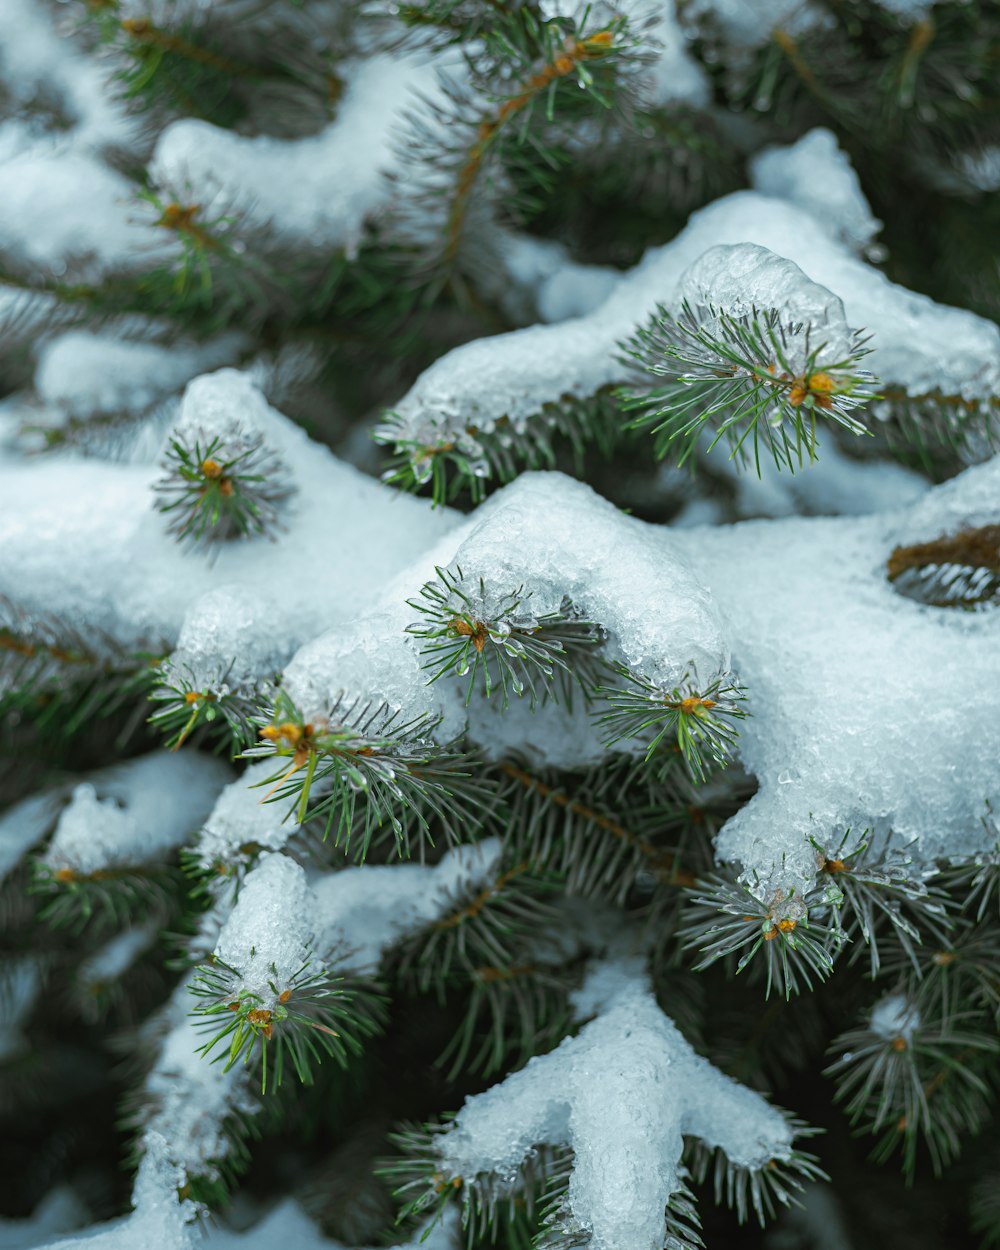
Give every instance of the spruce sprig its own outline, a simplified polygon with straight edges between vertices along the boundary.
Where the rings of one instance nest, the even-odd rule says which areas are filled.
[[[181,542],[205,549],[216,543],[262,535],[272,536],[279,525],[281,507],[294,492],[283,460],[257,433],[229,440],[221,435],[196,437],[177,433],[172,439],[162,466],[165,475],[153,487],[158,497],[158,510],[169,518],[168,532]]]
[[[856,835],[848,828],[836,844],[825,847],[813,839],[819,869],[834,892],[827,891],[834,927],[842,932],[844,944],[857,942],[851,954],[851,963],[868,947],[870,974],[873,979],[878,975],[883,956],[882,947],[887,932],[913,969],[919,967],[917,949],[926,934],[934,934],[940,941],[950,926],[947,895],[941,889],[931,888],[914,874],[905,853],[888,849],[879,856],[873,851],[873,831],[865,829]]]
[[[874,1028],[871,1020],[838,1036],[830,1046],[830,1054],[839,1056],[824,1072],[838,1081],[834,1100],[842,1102],[853,1126],[880,1137],[875,1156],[882,1162],[901,1147],[903,1172],[913,1175],[921,1143],[926,1147],[936,1174],[959,1154],[963,1138],[977,1131],[986,1120],[993,1091],[984,1064],[992,1068],[1000,1046],[995,1030],[976,1028],[975,1012],[929,1018],[904,992],[899,1013],[900,1027],[896,1032]]]
[[[730,761],[739,735],[734,723],[749,715],[743,705],[747,696],[739,683],[723,675],[701,688],[686,674],[677,685],[667,688],[621,664],[615,670],[624,681],[623,685],[598,689],[597,722],[605,730],[605,744],[610,747],[626,740],[637,740],[645,744],[645,761],[649,761],[667,739],[672,739],[696,781],[703,782],[710,772]]]
[[[547,404],[525,420],[516,423],[502,416],[487,430],[470,423],[434,438],[416,436],[404,415],[387,411],[372,435],[378,444],[393,447],[393,454],[382,480],[403,490],[416,491],[428,485],[434,504],[447,504],[466,491],[474,504],[484,500],[487,482],[508,483],[525,470],[556,469],[559,453],[568,453],[575,471],[581,473],[586,449],[592,445],[605,460],[611,457],[623,434],[620,408],[613,396],[605,391],[584,399],[566,397],[558,404]]]
[[[690,891],[685,923],[679,932],[687,949],[700,950],[702,957],[694,967],[697,972],[723,959],[734,960],[736,973],[763,964],[766,998],[774,989],[786,999],[828,978],[844,938],[843,932],[816,919],[816,913],[826,906],[825,896],[804,896],[792,889],[765,890],[762,886],[735,883],[717,874]]]
[[[489,793],[479,781],[473,759],[456,746],[442,746],[432,737],[439,721],[429,714],[409,718],[384,702],[340,695],[323,718],[308,722],[285,693],[279,691],[275,705],[258,721],[260,742],[243,753],[248,758],[275,756],[291,761],[260,784],[270,786],[263,801],[286,802],[300,825],[309,819],[323,822],[326,837],[334,830],[335,844],[362,860],[379,830],[391,832],[398,856],[407,857],[425,844],[434,845],[436,832],[454,845],[482,827],[489,805]]]
[[[598,669],[595,652],[601,641],[601,630],[577,612],[567,597],[557,609],[535,615],[531,610],[531,593],[522,586],[495,594],[480,577],[477,590],[468,585],[460,566],[453,569],[435,567],[436,579],[423,585],[419,599],[406,601],[424,617],[407,627],[407,632],[424,641],[420,648],[432,683],[446,676],[468,677],[466,707],[478,688],[487,700],[497,690],[505,710],[511,697],[527,696],[532,707],[549,697],[568,697],[573,679],[589,689]]]
[[[762,1167],[753,1168],[734,1164],[722,1149],[711,1149],[698,1139],[686,1141],[685,1162],[695,1183],[702,1184],[712,1176],[716,1205],[725,1204],[735,1212],[740,1223],[746,1223],[752,1213],[762,1228],[777,1214],[779,1208],[797,1204],[798,1197],[809,1183],[829,1179],[815,1155],[799,1149],[791,1150],[787,1157],[768,1160]],[[786,1114],[785,1119],[793,1129],[796,1140],[814,1135],[820,1131]]]
[[[207,1002],[194,1008],[191,1014],[213,1034],[197,1053],[207,1057],[220,1045],[224,1048],[212,1058],[213,1063],[224,1060],[225,1072],[241,1061],[247,1066],[260,1054],[262,1093],[280,1088],[289,1066],[304,1086],[313,1082],[313,1069],[326,1055],[345,1068],[351,1057],[361,1053],[363,1041],[378,1032],[384,1016],[381,998],[370,989],[358,986],[346,989],[344,981],[307,962],[285,983],[279,984],[274,964],[266,995],[241,985],[240,973],[218,959],[199,969],[190,985],[191,993]]]
[[[827,419],[856,435],[868,432],[854,414],[876,397],[874,376],[858,367],[869,351],[866,339],[857,331],[846,357],[831,352],[810,325],[790,324],[780,309],[753,309],[747,314],[735,315],[714,306],[694,306],[685,300],[678,315],[660,305],[650,321],[622,345],[627,359],[636,363],[645,375],[664,381],[644,388],[628,387],[622,391],[626,411],[638,411],[629,428],[649,430],[655,436],[655,453],[659,459],[674,453],[680,466],[695,455],[706,429],[712,431],[708,451],[724,440],[734,456],[745,458],[748,439],[759,475],[761,446],[771,454],[776,467],[792,470],[817,457],[817,419]],[[793,348],[797,357],[804,351],[802,363],[792,361],[793,338],[803,340]]]
[[[158,706],[148,720],[165,735],[167,748],[176,751],[199,729],[206,729],[217,741],[219,749],[229,749],[234,756],[255,741],[257,726],[254,718],[265,691],[245,690],[227,680],[235,663],[235,658],[228,667],[220,671],[219,679],[208,682],[197,680],[188,668],[180,669],[172,665],[161,666],[159,679],[148,696]]]

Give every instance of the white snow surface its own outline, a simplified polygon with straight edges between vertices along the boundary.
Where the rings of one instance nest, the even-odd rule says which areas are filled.
[[[125,647],[168,650],[179,635],[187,611],[212,588],[237,585],[260,598],[260,629],[288,628],[293,646],[367,607],[391,578],[459,520],[450,510],[432,510],[426,503],[391,491],[335,457],[265,403],[246,376],[231,369],[209,377],[216,396],[224,391],[232,416],[260,421],[269,444],[282,455],[297,490],[286,511],[287,527],[272,541],[263,539],[222,544],[210,563],[202,553],[185,550],[167,533],[164,519],[155,510],[151,487],[161,471],[153,466],[105,463],[72,455],[0,460],[0,592],[29,613],[63,614],[80,630],[106,633]],[[281,621],[267,620],[266,603],[281,604]]]
[[[184,197],[196,193],[200,204],[209,200],[248,211],[251,221],[271,227],[282,239],[323,249],[339,246],[355,252],[367,222],[390,203],[393,188],[385,175],[400,162],[394,146],[403,116],[420,95],[431,96],[437,91],[435,64],[421,56],[381,53],[342,66],[346,88],[333,122],[320,134],[292,141],[263,136],[243,136],[202,121],[186,119],[174,122],[161,133],[149,168],[156,185]]]
[[[872,213],[849,158],[840,148],[833,132],[825,128],[815,128],[791,145],[767,147],[753,157],[749,166],[753,188],[762,194],[787,200],[827,224],[833,233],[855,252],[864,253],[883,225]]]
[[[670,690],[686,675],[704,685],[729,668],[728,648],[712,600],[668,533],[634,520],[600,498],[588,486],[554,473],[526,473],[496,494],[388,588],[381,608],[302,647],[286,669],[283,687],[306,718],[326,715],[342,691],[406,707],[409,715],[428,712],[445,717],[439,732],[442,741],[455,735],[467,724],[464,685],[441,681],[428,686],[416,640],[404,631],[420,614],[406,602],[417,598],[423,583],[434,579],[434,566],[462,569],[467,589],[474,590],[482,575],[491,593],[500,596],[523,587],[532,593],[526,607],[534,617],[558,608],[566,595],[586,618],[601,624],[609,634],[609,652]],[[500,724],[490,717],[485,748],[497,747],[496,731],[538,730],[508,709]],[[580,747],[556,733],[549,742],[552,749],[571,752]],[[593,732],[584,718],[587,748],[593,748]]]
[[[879,1001],[872,1010],[870,1018],[870,1027],[872,1032],[888,1041],[893,1041],[900,1037],[909,1045],[914,1033],[920,1026],[920,1010],[902,995],[891,995]]]
[[[281,994],[310,960],[310,949],[314,929],[311,892],[303,868],[285,855],[267,852],[261,855],[257,864],[246,876],[234,907],[222,928],[215,951],[216,957],[240,974],[240,989],[260,996],[264,1006],[272,1008]]]
[[[751,716],[741,727],[739,751],[743,764],[758,779],[760,790],[722,829],[715,844],[718,857],[767,875],[774,864],[782,882],[801,886],[815,877],[811,835],[823,839],[844,827],[890,829],[893,844],[907,848],[917,866],[970,857],[987,848],[990,836],[982,823],[986,802],[1000,802],[1000,650],[991,616],[929,608],[898,595],[887,581],[884,566],[894,547],[996,520],[1000,486],[1000,456],[923,495],[914,506],[868,517],[800,518],[683,530],[672,536],[709,588],[732,640],[734,665],[748,689]]]
[[[110,69],[77,48],[68,37],[58,33],[58,6],[39,0],[4,0],[4,36],[0,46],[0,74],[6,91],[17,105],[30,105],[34,99],[55,96],[72,127],[62,141],[80,150],[133,145],[138,128],[109,86]]]
[[[267,789],[263,782],[274,773],[273,761],[266,761],[247,768],[238,778],[223,789],[201,831],[195,849],[201,864],[207,868],[218,864],[227,865],[248,861],[251,852],[241,852],[241,847],[252,845],[274,851],[281,849],[298,830],[298,824],[287,816],[281,804],[263,802]]]
[[[202,823],[222,787],[232,774],[227,765],[212,757],[191,751],[174,753],[158,751],[93,774],[74,788],[70,803],[61,814],[42,861],[54,871],[65,868],[83,876],[108,867],[154,862],[186,842]]]
[[[597,965],[603,1006],[597,1017],[547,1055],[533,1057],[526,1066],[483,1093],[468,1098],[449,1131],[438,1140],[442,1171],[470,1183],[482,1172],[512,1177],[538,1144],[572,1147],[574,1158],[567,1202],[570,1216],[587,1234],[595,1250],[660,1250],[665,1241],[664,1208],[682,1183],[683,1136],[697,1137],[709,1148],[721,1147],[735,1164],[756,1169],[790,1154],[793,1133],[787,1121],[758,1094],[728,1078],[695,1052],[657,1005],[647,981],[629,961],[611,969]]]
[[[397,406],[405,437],[430,448],[451,440],[474,456],[480,449],[469,427],[491,432],[504,416],[518,429],[550,402],[566,397],[585,397],[628,378],[618,346],[662,304],[677,312],[682,275],[711,248],[722,245],[755,244],[797,265],[805,276],[843,302],[848,326],[871,333],[873,351],[864,363],[883,383],[901,386],[916,396],[936,389],[972,399],[1000,394],[1000,327],[965,310],[945,307],[893,283],[838,241],[836,216],[824,221],[788,200],[744,191],[722,198],[693,215],[685,229],[669,243],[651,250],[639,265],[623,276],[607,300],[590,314],[551,325],[538,325],[461,345],[431,365]],[[747,301],[779,298],[782,290],[769,282],[743,292]],[[800,288],[796,282],[787,293],[794,299]]]
[[[73,417],[84,418],[100,413],[122,412],[137,413],[184,386],[192,378],[205,371],[233,363],[248,344],[242,333],[230,332],[200,343],[183,338],[166,343],[122,338],[119,331],[68,330],[42,344],[33,385],[40,400]]]
[[[151,215],[136,202],[136,187],[127,178],[83,152],[25,151],[0,165],[0,249],[17,267],[31,271],[39,267],[58,278],[70,275],[74,280],[96,282],[109,275],[141,267],[150,268],[171,244],[167,232],[153,228]]]

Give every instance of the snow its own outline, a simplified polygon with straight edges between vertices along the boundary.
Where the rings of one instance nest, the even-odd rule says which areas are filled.
[[[239,1064],[225,1072],[225,1065],[196,1053],[207,1041],[190,1014],[192,999],[187,980],[177,987],[162,1016],[171,1026],[162,1039],[156,1061],[142,1089],[147,1109],[142,1137],[144,1143],[169,1143],[165,1159],[188,1176],[218,1176],[218,1162],[226,1158],[232,1142],[224,1124],[231,1114],[253,1115],[260,1109],[260,1102],[251,1089],[250,1070]]]
[[[59,810],[61,795],[59,791],[50,791],[29,797],[10,807],[0,815],[0,882],[20,863],[26,853],[46,835],[54,824]]]
[[[776,29],[782,28],[795,39],[823,24],[826,13],[811,0],[690,0],[684,6],[684,21],[693,26],[703,26],[711,30],[718,30],[733,50],[754,49],[768,42]]]
[[[207,1250],[272,1250],[276,1243],[282,1244],[290,1250],[348,1250],[340,1243],[325,1237],[294,1199],[287,1199],[276,1206],[249,1230],[238,1232],[223,1228],[210,1228],[205,1239],[201,1244]],[[391,1250],[454,1250],[456,1225],[455,1211],[449,1210],[436,1224],[419,1228],[410,1239]]]
[[[182,337],[166,343],[122,338],[120,328],[113,331],[71,330],[50,339],[41,347],[33,386],[40,400],[75,418],[86,418],[98,413],[121,412],[137,413],[177,390],[197,374],[233,362],[248,345],[244,336],[234,331],[200,343]]]
[[[253,852],[241,848],[250,847],[279,851],[300,828],[294,820],[286,818],[280,805],[262,802],[267,787],[262,788],[263,782],[274,773],[272,761],[266,761],[247,768],[241,776],[223,789],[200,833],[195,849],[199,861],[205,868],[246,862]]]
[[[873,350],[864,365],[884,383],[900,386],[916,396],[936,390],[972,399],[1000,393],[1000,328],[966,310],[945,307],[890,282],[882,273],[858,258],[834,236],[836,218],[826,224],[791,202],[746,190],[723,198],[694,214],[686,227],[672,242],[651,250],[637,267],[624,276],[606,301],[592,313],[551,325],[538,325],[461,345],[430,365],[396,407],[404,437],[425,448],[451,441],[474,458],[481,450],[472,430],[492,431],[503,417],[519,430],[548,403],[594,395],[600,388],[627,380],[618,345],[649,319],[658,304],[679,311],[681,276],[710,249],[722,245],[755,244],[797,265],[804,275],[842,301],[848,326],[871,333]],[[771,287],[772,297],[780,298],[780,287]]]
[[[848,156],[840,148],[833,132],[825,128],[815,128],[791,145],[767,147],[753,157],[749,166],[753,188],[764,195],[785,199],[827,224],[841,241],[857,253],[864,253],[870,246],[883,225],[872,213]]]
[[[156,941],[159,932],[155,926],[134,926],[121,931],[80,964],[77,974],[78,983],[86,987],[97,987],[115,981],[125,974],[146,952]]]
[[[510,1178],[540,1143],[573,1149],[573,1167],[567,1199],[568,1213],[597,1250],[658,1250],[665,1242],[664,1208],[683,1183],[681,1160],[685,1136],[697,1137],[710,1148],[721,1147],[735,1165],[756,1169],[791,1154],[792,1131],[787,1121],[758,1094],[738,1084],[697,1055],[657,1005],[647,981],[628,963],[612,969],[597,967],[604,1006],[601,1014],[547,1055],[533,1057],[524,1068],[483,1093],[468,1097],[449,1131],[436,1142],[446,1177],[459,1176],[468,1185],[484,1172]]]
[[[196,1242],[189,1222],[194,1213],[193,1205],[177,1201],[177,1189],[184,1182],[176,1167],[170,1164],[166,1141],[158,1135],[151,1135],[144,1157],[140,1164],[133,1192],[134,1213],[126,1217],[96,1226],[77,1237],[48,1243],[42,1250],[139,1250],[154,1247],[158,1250],[191,1250]]]
[[[392,147],[406,109],[416,102],[417,92],[425,96],[435,93],[435,68],[424,59],[384,52],[337,67],[347,85],[334,121],[320,134],[293,141],[239,135],[193,119],[174,122],[160,134],[149,169],[154,183],[184,199],[194,196],[200,203],[245,207],[254,223],[270,226],[281,239],[318,248],[343,247],[352,255],[358,249],[366,222],[389,205],[393,192],[385,174],[400,161]]]
[[[888,1041],[894,1041],[900,1037],[908,1046],[912,1041],[913,1035],[920,1025],[920,1014],[918,1008],[911,1004],[903,995],[890,995],[878,1002],[871,1012],[870,1027],[872,1032]]]
[[[295,977],[310,960],[312,897],[304,870],[292,860],[278,853],[264,853],[246,877],[233,910],[223,926],[215,951],[216,957],[240,976],[240,992],[259,995],[265,1007],[273,1008],[279,995],[290,986]]]
[[[176,647],[164,668],[164,677],[168,682],[174,678],[187,679],[196,690],[213,692],[218,698],[230,693],[248,695],[258,687],[272,682],[291,654],[289,624],[283,620],[281,607],[267,596],[242,584],[218,586],[197,599],[186,614]],[[261,630],[261,619],[268,623],[269,629]]]
[[[843,302],[828,289],[810,280],[797,265],[760,246],[749,244],[719,245],[708,249],[680,277],[676,299],[680,304],[687,303],[695,313],[699,326],[712,337],[722,336],[721,315],[737,320],[767,309],[781,309],[782,347],[794,375],[803,373],[812,354],[820,350],[818,363],[834,364],[851,356],[855,336],[846,321]]]
[[[528,473],[500,491],[385,591],[385,606],[304,646],[287,666],[283,687],[306,718],[326,715],[343,691],[405,707],[408,716],[430,713],[444,718],[437,737],[445,742],[465,728],[468,716],[462,683],[437,682],[429,686],[416,640],[404,632],[418,615],[407,601],[416,599],[424,582],[433,579],[435,566],[462,569],[467,587],[475,588],[482,576],[494,595],[525,588],[532,617],[557,609],[567,596],[584,618],[598,623],[608,634],[607,652],[670,690],[686,675],[704,686],[729,668],[728,648],[708,594],[669,536],[627,516],[580,483],[554,473]],[[541,734],[557,751],[593,750],[593,730],[585,720],[581,744],[570,734],[564,712],[554,710],[561,732]],[[510,709],[499,724],[490,717],[486,744],[520,726],[539,734],[538,721],[508,720]]]
[[[432,867],[412,863],[346,868],[321,878],[314,885],[315,923],[321,945],[330,951],[338,971],[365,977],[374,976],[385,952],[403,938],[426,927],[453,908],[463,893],[474,893],[496,877],[499,871],[500,844],[495,838],[478,843],[459,846],[446,853],[438,864]]]
[[[28,151],[0,165],[0,248],[17,268],[30,270],[40,267],[57,278],[69,277],[76,281],[97,282],[110,274],[152,266],[163,255],[170,237],[163,231],[155,232],[148,212],[143,220],[133,182],[84,153]],[[80,203],[86,203],[86,213],[79,210]]]
[[[232,774],[226,765],[215,759],[195,752],[154,753],[91,775],[93,780],[76,785],[70,802],[61,815],[42,861],[53,871],[67,869],[82,877],[109,867],[155,862],[185,843],[203,821],[220,789]]]
[[[136,125],[115,99],[107,81],[110,72],[92,57],[85,55],[56,30],[56,8],[38,0],[4,0],[4,38],[0,45],[0,74],[6,91],[17,104],[24,106],[39,98],[55,96],[73,124],[67,138],[73,148],[97,150],[107,147],[132,146],[136,137]]]
[[[264,403],[245,374],[226,370],[211,376],[213,402],[227,403],[230,416],[260,423],[269,445],[280,453],[298,490],[277,539],[224,544],[211,564],[199,553],[184,550],[165,531],[164,518],[155,511],[151,487],[161,472],[154,466],[104,463],[70,456],[0,460],[0,591],[27,612],[65,615],[80,631],[106,634],[128,649],[167,651],[179,635],[187,611],[216,586],[241,586],[261,599],[258,623],[262,634],[288,629],[294,645],[365,608],[395,574],[457,521],[457,515],[392,491],[341,461]],[[280,620],[267,617],[266,602],[281,604]],[[218,406],[214,410],[219,420],[228,419]],[[202,419],[189,407],[191,419]]]
[[[801,888],[814,880],[815,864],[809,836],[825,841],[835,830],[872,828],[913,857],[916,872],[941,860],[969,858],[988,847],[989,835],[981,820],[987,802],[1000,800],[996,761],[1000,753],[1000,658],[993,623],[981,616],[926,607],[896,594],[884,573],[887,559],[898,542],[915,542],[995,517],[1000,457],[926,493],[910,507],[871,516],[750,522],[728,527],[680,530],[672,536],[708,586],[732,641],[734,665],[748,689],[751,716],[740,728],[739,753],[744,766],[758,779],[760,790],[723,828],[716,841],[717,857]]]
[[[10,1219],[0,1218],[0,1250],[33,1250],[53,1235],[67,1233],[79,1227],[86,1219],[87,1211],[75,1193],[67,1187],[60,1187],[49,1192],[36,1208],[31,1217],[22,1219]]]

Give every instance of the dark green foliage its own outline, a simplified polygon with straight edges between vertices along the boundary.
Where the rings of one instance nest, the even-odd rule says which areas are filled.
[[[724,440],[733,455],[753,461],[759,475],[761,444],[778,467],[793,470],[814,459],[817,445],[817,419],[827,419],[858,435],[866,429],[853,413],[875,397],[874,378],[858,365],[870,351],[857,331],[848,356],[831,353],[824,342],[814,342],[812,327],[787,324],[780,309],[753,309],[750,314],[736,316],[713,306],[694,308],[685,300],[677,317],[662,305],[647,326],[641,328],[623,348],[644,374],[664,382],[626,391],[626,410],[640,410],[632,428],[647,428],[655,437],[656,456],[674,455],[681,466],[692,457],[706,428],[713,434],[709,450]],[[805,362],[799,365],[791,363],[792,338],[804,334]]]
[[[247,435],[228,438],[219,435],[191,440],[183,435],[173,436],[162,467],[165,474],[156,485],[159,511],[169,518],[168,532],[189,546],[206,548],[215,543],[264,535],[273,537],[280,524],[281,507],[294,491],[281,457],[265,444],[261,435]]]
[[[351,1055],[360,1054],[364,1039],[378,1030],[384,1015],[379,996],[368,986],[343,987],[342,980],[307,963],[286,983],[269,982],[270,997],[242,986],[240,974],[217,959],[200,969],[189,987],[195,996],[208,1001],[192,1010],[212,1035],[199,1052],[216,1062],[224,1060],[226,1071],[241,1060],[247,1066],[259,1056],[262,1092],[280,1088],[288,1066],[302,1084],[312,1083],[312,1068],[327,1056],[345,1067]]]
[[[436,567],[437,580],[425,584],[418,600],[407,601],[424,618],[408,627],[407,632],[425,640],[420,649],[432,683],[445,676],[468,677],[467,706],[478,686],[488,700],[495,689],[500,691],[502,708],[507,708],[510,695],[527,696],[532,707],[549,696],[568,698],[576,680],[586,689],[593,684],[600,666],[594,652],[602,640],[600,628],[582,617],[567,598],[557,610],[536,614],[532,611],[531,594],[521,587],[499,594],[479,579],[478,591],[466,586],[463,571],[458,567],[453,571]]]
[[[692,892],[686,915],[690,918],[681,932],[687,948],[701,951],[702,957],[695,970],[707,968],[720,959],[729,961],[734,975],[749,966],[764,972],[766,997],[774,989],[784,997],[814,989],[833,972],[834,958],[844,938],[838,930],[818,920],[810,909],[821,908],[826,899],[799,897],[794,891],[770,890],[763,886],[738,885],[720,876],[712,876]]]
[[[320,722],[307,722],[281,691],[260,732],[261,743],[245,752],[246,757],[277,756],[292,762],[274,773],[265,784],[271,785],[263,800],[290,803],[289,812],[301,824],[307,819],[323,823],[327,835],[335,829],[335,843],[362,860],[380,830],[392,835],[398,854],[408,857],[416,848],[433,843],[437,828],[448,842],[458,842],[482,826],[486,804],[473,759],[457,748],[439,746],[432,736],[437,722],[426,716],[409,719],[386,704],[341,696]]]
[[[677,686],[666,688],[622,666],[616,670],[625,684],[599,690],[606,709],[599,711],[599,722],[605,732],[606,745],[613,746],[625,740],[634,740],[645,749],[645,759],[648,763],[659,750],[675,745],[695,780],[701,783],[713,769],[726,764],[730,759],[739,734],[733,723],[749,714],[741,705],[747,697],[739,683],[726,677],[718,678],[701,690],[686,675]]]

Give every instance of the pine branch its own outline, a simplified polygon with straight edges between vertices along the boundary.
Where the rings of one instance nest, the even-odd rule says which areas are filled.
[[[325,1055],[346,1068],[351,1057],[361,1053],[363,1041],[378,1031],[385,1015],[380,997],[360,984],[347,989],[342,978],[333,977],[324,971],[304,964],[285,985],[269,981],[270,999],[242,986],[239,973],[217,959],[200,969],[190,985],[191,993],[207,1001],[192,1012],[213,1035],[198,1051],[206,1057],[221,1044],[223,1048],[211,1061],[225,1060],[225,1072],[239,1062],[249,1065],[260,1051],[261,1092],[279,1089],[289,1066],[303,1085],[313,1083],[312,1065],[321,1063]]]
[[[448,503],[467,490],[474,504],[485,498],[485,483],[494,478],[500,485],[510,482],[524,470],[557,468],[557,452],[567,447],[577,472],[581,470],[585,448],[592,443],[603,458],[609,458],[622,436],[621,414],[614,397],[605,392],[583,400],[566,395],[558,405],[550,404],[523,421],[514,422],[503,416],[489,430],[466,424],[460,434],[431,440],[413,437],[407,419],[394,412],[387,412],[372,436],[379,445],[392,445],[395,453],[382,479],[390,484],[413,492],[429,484],[435,504]]]
[[[229,441],[218,435],[203,439],[174,435],[162,466],[164,474],[154,488],[160,500],[158,510],[169,518],[168,531],[181,542],[194,547],[209,548],[213,543],[273,534],[280,525],[281,508],[294,492],[283,461],[258,434]]]
[[[408,720],[385,704],[340,696],[325,718],[307,723],[285,694],[279,692],[275,707],[260,729],[261,743],[243,753],[247,758],[279,756],[292,762],[262,783],[272,786],[262,801],[287,802],[299,825],[313,819],[324,823],[326,837],[335,828],[335,844],[363,860],[376,833],[386,828],[394,837],[397,854],[407,857],[426,844],[434,845],[435,830],[455,845],[483,826],[489,798],[473,769],[473,761],[458,748],[438,746],[432,735],[438,721],[423,715]]]
[[[831,1044],[830,1053],[841,1056],[824,1071],[838,1080],[835,1101],[843,1102],[851,1123],[869,1133],[882,1136],[874,1156],[882,1162],[901,1147],[903,1172],[912,1176],[921,1143],[927,1148],[936,1175],[960,1152],[962,1137],[976,1132],[985,1120],[992,1090],[988,1076],[1000,1047],[996,1034],[963,1026],[969,1015],[940,1019],[928,1018],[903,995],[886,1001],[887,1018],[880,1021],[877,1008],[868,1024],[842,1034]]]
[[[250,690],[228,680],[236,661],[235,657],[214,682],[197,682],[189,668],[180,669],[174,664],[161,665],[149,699],[158,705],[148,721],[167,736],[165,746],[175,751],[201,729],[217,740],[217,750],[227,750],[234,757],[257,740],[257,709],[274,691],[269,685]]]
[[[722,959],[735,960],[735,973],[763,964],[767,995],[775,988],[786,1000],[830,976],[835,956],[844,940],[842,931],[811,918],[809,909],[822,910],[826,897],[801,896],[793,890],[767,890],[759,885],[738,885],[719,875],[706,879],[697,890],[691,891],[687,920],[680,931],[686,948],[699,950],[703,956],[694,968],[699,971]]]
[[[420,649],[430,674],[429,684],[447,676],[468,677],[466,707],[478,687],[487,700],[496,689],[500,691],[502,708],[507,709],[510,693],[519,698],[526,694],[532,707],[550,697],[565,700],[570,697],[574,680],[587,692],[595,682],[600,663],[595,654],[603,636],[599,627],[583,618],[565,597],[559,609],[536,614],[531,609],[532,593],[522,586],[508,592],[495,593],[480,577],[478,591],[466,585],[462,569],[435,568],[437,579],[422,586],[419,599],[407,602],[425,618],[407,627],[407,632],[424,640]]]
[[[724,1204],[735,1212],[740,1224],[746,1223],[752,1213],[762,1229],[784,1207],[796,1204],[807,1183],[830,1179],[814,1154],[795,1149],[785,1160],[772,1160],[764,1168],[754,1169],[735,1165],[721,1149],[711,1149],[696,1139],[687,1139],[685,1157],[693,1181],[700,1186],[712,1174],[715,1200],[718,1206]],[[786,1117],[797,1139],[813,1136],[819,1131],[790,1116]]]
[[[878,975],[882,959],[881,943],[886,933],[894,939],[899,951],[914,969],[920,966],[916,948],[923,940],[923,931],[941,941],[951,925],[947,914],[948,896],[939,889],[929,889],[923,881],[913,875],[909,860],[903,852],[887,849],[877,858],[871,849],[872,830],[863,830],[858,835],[847,829],[835,847],[826,850],[814,840],[819,870],[830,884],[824,896],[832,908],[833,926],[841,935],[841,944],[846,945],[862,939],[853,949],[849,962],[855,962],[867,946],[872,980]]]
[[[619,687],[603,687],[596,692],[608,709],[598,713],[598,723],[606,729],[605,743],[609,747],[626,740],[636,740],[646,745],[644,760],[650,761],[667,738],[674,740],[694,779],[702,783],[711,771],[729,763],[739,734],[732,722],[745,718],[748,713],[741,705],[747,697],[737,682],[720,677],[703,689],[698,688],[687,674],[675,688],[667,689],[624,666],[616,670],[627,684]]]
[[[630,428],[651,430],[658,459],[677,452],[677,464],[684,465],[694,454],[705,430],[713,430],[709,451],[724,439],[737,457],[746,458],[745,444],[749,441],[759,475],[761,444],[771,455],[777,468],[793,470],[816,457],[818,418],[827,419],[856,435],[867,431],[853,413],[875,398],[874,377],[858,365],[871,350],[856,330],[848,356],[831,355],[810,325],[790,324],[780,309],[752,309],[749,314],[735,315],[715,306],[694,307],[685,299],[678,317],[661,305],[651,321],[622,346],[626,356],[637,363],[644,374],[665,379],[663,384],[637,392],[630,387],[623,392],[626,411],[639,411]],[[805,364],[800,367],[791,361],[793,337],[804,339]]]
[[[1000,525],[988,525],[975,529],[966,529],[928,542],[896,547],[890,556],[887,565],[888,578],[899,593],[934,607],[957,607],[974,610],[1000,603]]]
[[[517,855],[530,856],[534,863],[564,879],[566,892],[591,897],[609,897],[620,904],[639,878],[647,874],[658,883],[693,886],[696,878],[676,857],[675,838],[683,841],[687,831],[702,820],[681,779],[652,778],[649,769],[633,758],[620,756],[574,777],[553,769],[540,772],[511,761],[498,766],[507,783],[498,794],[508,811],[508,837]]]

